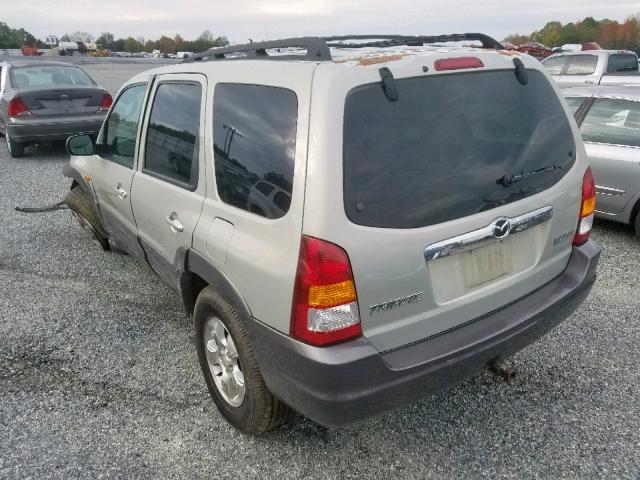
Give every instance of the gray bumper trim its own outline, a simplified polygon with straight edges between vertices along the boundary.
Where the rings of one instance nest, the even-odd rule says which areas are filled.
[[[272,392],[286,403],[304,415],[321,424],[329,426],[347,425],[423,398],[458,383],[482,370],[491,359],[508,357],[531,343],[555,327],[570,315],[588,295],[595,280],[601,247],[590,241],[582,246],[576,247],[564,272],[554,280],[523,298],[496,311],[441,334],[389,352],[380,353],[363,337],[346,343],[324,348],[313,347],[297,341],[252,319],[247,321],[255,352],[265,381]]]

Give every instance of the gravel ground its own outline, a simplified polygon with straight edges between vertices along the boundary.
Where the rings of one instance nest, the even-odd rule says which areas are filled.
[[[197,364],[191,325],[176,295],[146,268],[129,257],[100,252],[66,212],[27,215],[15,212],[12,207],[50,204],[60,199],[70,183],[60,174],[67,157],[61,147],[40,147],[18,161],[9,158],[4,141],[0,145],[0,163],[5,173],[0,180],[0,271],[0,478],[52,477],[57,478],[82,477],[353,478],[640,478],[640,294],[640,245],[628,229],[611,223],[597,223],[593,236],[604,246],[597,284],[587,302],[557,330],[512,358],[520,373],[514,386],[497,381],[487,372],[427,400],[348,429],[326,429],[300,417],[267,436],[255,438],[239,434],[224,422],[210,399]],[[121,73],[98,66],[90,72],[112,92],[140,66],[129,66]]]

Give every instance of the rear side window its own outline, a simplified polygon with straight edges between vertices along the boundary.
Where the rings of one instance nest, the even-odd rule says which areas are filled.
[[[594,55],[575,55],[569,57],[568,67],[567,68],[566,75],[590,75],[594,73],[597,65],[598,57]]]
[[[560,56],[556,57],[551,57],[543,61],[543,65],[547,68],[552,75],[560,75],[563,70],[567,60],[567,56]]]
[[[608,73],[625,72],[634,71],[638,71],[638,60],[636,55],[630,54],[611,54],[609,58],[607,70]]]
[[[414,228],[427,226],[474,214],[522,199],[547,189],[564,176],[574,162],[575,144],[568,117],[550,83],[541,72],[529,69],[529,84],[521,85],[511,71],[494,71],[439,75],[397,80],[399,101],[388,102],[379,82],[354,89],[346,98],[343,141],[344,155],[344,205],[348,218],[355,223],[368,226],[392,228]],[[523,172],[530,172],[547,167],[558,167],[514,182],[505,181]]]
[[[193,189],[197,186],[198,174],[198,147],[201,101],[201,85],[196,83],[161,83],[157,88],[151,112],[146,140],[144,171],[187,188]]]
[[[26,67],[16,67],[11,69],[11,83],[14,88],[45,87],[72,86],[91,86],[95,85],[91,78],[82,70],[76,67],[60,66],[28,66]]]
[[[288,211],[293,181],[298,103],[296,93],[287,89],[267,86],[240,84],[217,84],[214,95],[214,146],[216,179],[218,194],[224,202],[268,218],[279,218]],[[277,187],[286,198],[278,197],[277,201],[269,196]]]
[[[105,124],[102,156],[107,159],[113,161],[129,168],[133,168],[138,129],[143,101],[147,85],[142,83],[130,87],[123,91],[117,99]]]
[[[640,102],[629,101],[620,99],[596,99],[593,105],[587,114],[581,126],[582,137],[585,141],[638,147],[640,146]]]

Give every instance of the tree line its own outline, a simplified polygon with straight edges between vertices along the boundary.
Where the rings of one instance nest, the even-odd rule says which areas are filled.
[[[73,41],[87,43],[95,43],[111,51],[136,53],[145,52],[151,52],[154,50],[159,50],[163,53],[175,53],[179,51],[197,52],[201,52],[213,47],[227,46],[229,42],[225,36],[214,36],[209,30],[205,30],[194,40],[185,40],[181,35],[177,34],[173,37],[163,36],[156,40],[150,40],[140,36],[134,37],[120,38],[116,39],[112,33],[108,32],[102,32],[97,38],[87,32],[75,32],[71,34],[65,34],[59,39],[62,41]]]
[[[25,45],[34,46],[42,48],[45,44],[33,35],[22,28],[18,29],[14,29],[10,27],[4,22],[0,22],[0,49],[18,49]]]
[[[541,29],[535,31],[528,35],[518,34],[509,35],[503,40],[517,45],[529,42],[539,42],[548,47],[557,47],[567,44],[579,44],[583,42],[596,42],[605,49],[624,49],[636,51],[640,50],[640,15],[629,16],[623,23],[610,19],[596,20],[592,17],[587,17],[580,21],[564,24],[558,21],[550,21]]]
[[[102,48],[112,51],[138,53],[159,50],[163,53],[174,54],[179,51],[201,52],[213,47],[225,46],[229,44],[228,39],[224,36],[214,36],[209,30],[205,30],[194,40],[185,40],[181,35],[177,34],[173,37],[163,36],[156,40],[145,39],[140,37],[115,38],[111,32],[104,32],[95,38],[91,33],[78,31],[71,33],[66,33],[60,37],[60,41],[69,41],[100,44]],[[18,29],[11,28],[5,22],[0,22],[0,49],[18,49],[26,45],[41,48],[47,48],[44,42],[22,28]]]

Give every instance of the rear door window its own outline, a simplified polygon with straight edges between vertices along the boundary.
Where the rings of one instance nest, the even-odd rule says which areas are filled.
[[[609,73],[623,72],[638,71],[638,60],[636,55],[630,54],[613,54],[609,56],[607,71]]]
[[[566,75],[590,75],[594,73],[596,69],[598,57],[594,55],[574,55],[569,57],[568,68],[567,66]]]
[[[387,99],[379,83],[361,86],[349,92],[345,105],[343,147],[344,151],[344,207],[349,220],[361,225],[391,228],[418,228],[470,215],[523,199],[549,188],[562,178],[574,163],[575,143],[567,115],[553,88],[542,72],[529,70],[529,84],[519,84],[511,70],[482,72],[436,75],[396,80],[400,99],[392,103]],[[545,172],[531,175],[512,184],[509,180],[515,175],[548,167]]]
[[[193,190],[197,187],[198,173],[198,147],[202,90],[200,84],[172,82],[158,85],[155,95],[149,120],[146,138],[144,172]]]
[[[543,61],[543,65],[549,70],[550,74],[555,75],[560,75],[565,67],[567,60],[567,56],[559,56],[557,57],[551,57]]]
[[[292,190],[296,141],[298,106],[296,94],[292,90],[268,86],[241,84],[219,84],[215,87],[213,125],[216,184],[219,196],[224,202],[269,218],[281,218],[288,210],[290,203],[282,199],[276,204],[263,197],[270,195],[277,186],[290,198]]]
[[[640,102],[618,99],[610,99],[598,98],[587,114],[581,126],[581,130],[584,141],[609,144],[640,147]]]

